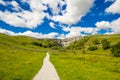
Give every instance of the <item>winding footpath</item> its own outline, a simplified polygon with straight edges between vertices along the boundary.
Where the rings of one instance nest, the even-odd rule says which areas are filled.
[[[60,79],[53,65],[50,61],[50,59],[49,61],[50,56],[48,51],[47,54],[45,58],[44,57],[43,65],[41,69],[36,75],[33,79],[34,80],[60,80]]]

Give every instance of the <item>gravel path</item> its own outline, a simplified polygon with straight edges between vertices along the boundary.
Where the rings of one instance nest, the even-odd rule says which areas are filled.
[[[33,79],[34,80],[60,80],[60,79],[52,63],[50,62],[49,58],[50,56],[48,52],[47,53],[47,54],[45,58],[44,57],[43,65],[41,69],[36,75]]]

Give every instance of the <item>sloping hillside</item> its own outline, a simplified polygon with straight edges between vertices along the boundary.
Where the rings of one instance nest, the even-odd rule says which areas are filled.
[[[85,37],[78,41],[76,41],[70,44],[70,46],[68,46],[66,51],[51,52],[51,60],[57,70],[59,75],[61,79],[62,80],[119,80],[120,78],[120,57],[113,55],[113,51],[112,53],[111,51],[113,47],[112,45],[114,45],[115,47],[116,42],[118,46],[113,48],[117,48],[115,49],[114,50],[116,54],[119,54],[120,50],[120,43],[118,45],[118,42],[120,42],[120,38],[120,34],[116,34],[112,35],[97,35],[89,36]],[[103,43],[102,45],[103,40],[106,41],[105,45],[105,47],[107,42],[110,42],[110,46],[105,49],[103,49]],[[99,42],[100,43],[94,43],[95,40]]]
[[[45,57],[45,53],[50,50],[49,49],[49,48],[58,44],[53,40],[46,40],[42,39],[40,40],[29,37],[23,36],[10,36],[2,34],[0,34],[0,80],[32,80],[32,79],[34,76],[39,70],[42,65],[43,58]]]
[[[82,46],[87,47],[94,45],[93,42],[94,44],[94,40],[98,40],[100,44],[101,42],[101,41],[105,39],[109,41],[110,43],[110,45],[114,45],[115,43],[120,42],[120,34],[113,34],[109,35],[98,35],[86,36],[83,38],[70,44],[70,46],[68,46],[68,48],[73,49],[81,49],[84,47]],[[97,45],[100,47],[101,45],[102,44]]]
[[[93,43],[92,42],[96,39],[98,39],[100,41],[104,39],[106,39],[112,43],[112,44],[116,44],[115,43],[120,41],[120,34],[113,34],[109,35],[96,35],[90,36],[89,40],[86,42],[86,45],[92,45]]]
[[[58,47],[57,49],[62,46],[59,44],[58,44],[57,40],[51,39],[37,39],[29,37],[23,36],[9,36],[4,34],[0,34],[0,80],[32,80],[32,79],[38,71],[42,65],[43,58],[45,57],[45,53],[51,49],[51,48]],[[87,48],[92,45],[93,45],[93,41],[96,39],[100,41],[101,43],[101,40],[106,39],[111,42],[110,44],[112,45],[120,41],[120,34],[116,34],[112,35],[100,35],[88,36],[72,43],[71,44],[68,48],[68,49],[72,49],[69,51],[64,53],[73,53],[74,52],[82,53],[83,47],[84,44],[86,49]],[[102,50],[101,45],[100,43],[98,46],[98,50],[92,51],[86,51],[86,56],[87,55],[91,58],[90,56],[94,56],[94,54],[101,57],[100,55],[103,54],[101,55],[105,54],[105,58],[103,59],[106,59],[106,54],[108,55],[110,52],[110,50]],[[59,56],[55,55],[53,55],[57,57],[53,58],[51,59],[55,59],[57,65],[58,61],[57,58]],[[74,73],[75,72],[73,66],[71,66],[71,70],[72,68]],[[66,54],[62,54],[64,55],[69,56]],[[78,54],[81,56],[82,56],[82,54]],[[71,50],[75,50],[72,52],[71,51]],[[58,51],[58,53],[61,53],[61,52]],[[91,54],[87,54],[88,53],[93,53]],[[64,67],[60,68],[63,69],[63,68]],[[60,69],[58,68],[57,68],[58,70]],[[62,59],[64,58],[59,58]],[[62,47],[61,49],[63,49]],[[69,54],[71,55],[73,54]],[[76,56],[77,58],[77,55]],[[72,60],[73,62],[73,59]]]

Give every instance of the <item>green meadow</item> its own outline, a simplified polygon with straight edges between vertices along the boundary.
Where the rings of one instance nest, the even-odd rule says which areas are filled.
[[[50,51],[50,59],[51,61],[54,65],[56,69],[61,80],[119,80],[120,78],[120,57],[116,57],[111,54],[111,48],[104,50],[102,49],[102,45],[100,44],[97,45],[98,49],[93,51],[88,50],[87,48],[92,45],[94,45],[93,42],[96,38],[97,39],[101,42],[101,40],[106,39],[109,41],[111,46],[115,44],[120,41],[120,34],[110,35],[99,35],[89,36],[85,42],[81,41],[85,39],[83,39],[70,44],[70,46],[66,47],[60,47],[60,45],[56,42],[53,40],[40,39],[40,40],[34,38],[23,36],[9,36],[2,34],[0,34],[0,80],[32,80],[33,78],[37,73],[40,69],[42,65],[44,57],[46,56],[46,52]],[[84,43],[84,47],[78,46],[82,44],[80,43],[82,42]],[[59,49],[54,50],[53,46],[54,47],[58,47]]]
[[[99,53],[98,55],[98,51],[93,53],[88,51],[86,54],[84,54],[80,51],[78,51],[75,53],[73,53],[69,51],[65,52],[51,52],[51,60],[57,70],[58,73],[61,79],[62,80],[119,80],[120,78],[120,58],[117,58],[112,56],[108,54],[105,54],[101,53],[103,54]],[[110,52],[108,51],[104,53]]]
[[[88,47],[93,45],[93,41],[96,39],[98,39],[101,43],[101,40],[106,39],[109,41],[111,46],[120,41],[120,35],[118,34],[114,34],[116,35],[99,35],[89,36],[84,44],[84,48],[79,47],[82,41],[80,40],[75,42],[70,45],[71,48],[72,46],[72,49],[64,51],[59,51],[61,50],[55,51],[51,51],[51,60],[57,70],[58,73],[61,79],[62,80],[119,80],[120,78],[120,57],[114,57],[111,53],[111,48],[104,50],[102,49],[102,45],[100,44],[97,45],[98,49],[93,51],[87,50]]]
[[[17,37],[9,36],[1,34],[0,35],[0,80],[32,80],[36,73],[38,72],[42,65],[43,59],[44,58],[46,54],[45,53],[50,49],[45,48],[41,48],[30,43],[37,40],[35,40],[33,39],[28,37],[20,36]]]

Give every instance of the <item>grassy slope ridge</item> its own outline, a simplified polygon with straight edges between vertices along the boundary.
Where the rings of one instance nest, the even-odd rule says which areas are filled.
[[[55,46],[60,46],[53,40],[38,40],[30,37],[20,36],[9,36],[2,34],[0,34],[0,80],[31,80],[38,71],[42,65],[43,58],[45,57],[45,53],[51,49],[48,49]],[[58,50],[59,51],[51,51],[51,60],[55,66],[61,79],[62,80],[119,80],[120,76],[120,58],[117,58],[110,55],[110,49],[104,51],[101,47],[97,49],[99,50],[91,51],[87,51],[86,54],[82,54],[82,50],[79,50],[79,49],[72,52],[70,51],[63,52]],[[85,46],[93,45],[92,42],[94,39],[98,39],[101,40],[105,38],[106,39],[112,43],[110,44],[114,44],[119,41],[120,41],[120,35],[118,34],[114,35],[110,35],[96,36],[90,36],[89,40],[85,43]],[[46,47],[47,47],[49,48],[45,48]]]
[[[62,80],[119,80],[120,78],[120,58],[116,57],[113,57],[110,52],[110,49],[104,50],[99,45],[98,48],[99,46],[98,50],[93,51],[89,51],[89,50],[85,52],[87,54],[83,54],[82,48],[74,51],[70,51],[62,52],[61,51],[51,52],[51,60],[52,62],[55,66],[61,79]],[[120,41],[120,34],[115,34],[113,35],[99,35],[90,36],[89,40],[85,43],[85,47],[93,45],[92,42],[95,39],[101,40],[106,39],[111,42],[111,45],[115,44],[115,43]]]
[[[113,34],[109,35],[95,35],[91,36],[89,40],[87,41],[85,45],[88,45],[86,46],[91,45],[92,45],[92,41],[95,39],[98,39],[100,41],[104,39],[106,39],[112,43],[110,44],[115,44],[115,43],[120,41],[120,34]]]
[[[42,65],[43,58],[45,57],[45,53],[50,49],[47,48],[43,48],[32,44],[32,42],[37,42],[38,40],[28,37],[22,36],[9,36],[2,34],[0,34],[0,80],[32,80],[32,79],[34,76],[38,71]]]

